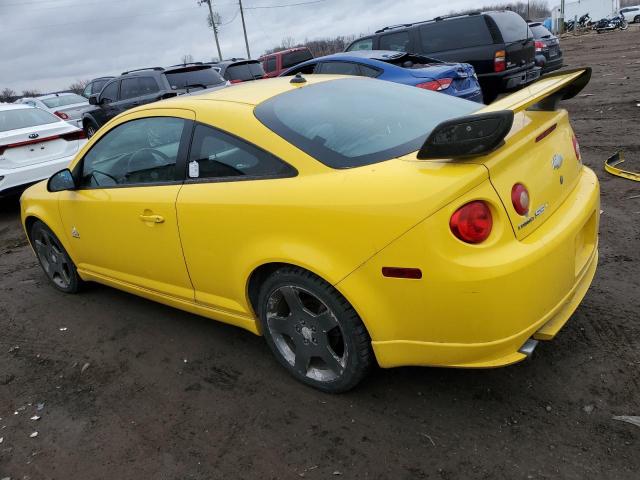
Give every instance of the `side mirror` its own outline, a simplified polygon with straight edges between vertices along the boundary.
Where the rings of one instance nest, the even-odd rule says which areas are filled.
[[[99,105],[99,101],[98,100],[99,94],[93,94],[89,96],[89,104],[94,105]]]
[[[52,175],[49,179],[47,185],[47,190],[50,192],[56,192],[70,190],[74,190],[76,187],[75,180],[70,170],[68,169],[64,169]]]

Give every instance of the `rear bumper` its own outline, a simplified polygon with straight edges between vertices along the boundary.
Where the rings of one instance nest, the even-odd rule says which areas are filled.
[[[373,348],[380,367],[392,367],[408,365],[487,368],[506,365],[523,360],[527,356],[519,351],[528,339],[548,340],[554,337],[569,319],[588,290],[597,266],[597,235],[599,219],[599,187],[597,178],[591,170],[583,168],[578,184],[564,202],[545,222],[523,240],[517,240],[509,223],[495,216],[493,239],[480,246],[465,245],[455,239],[448,228],[448,221],[458,206],[474,199],[486,200],[501,209],[495,191],[482,184],[422,222],[386,248],[337,285],[362,318],[371,336]],[[386,278],[381,275],[382,266],[419,267],[424,275],[420,280]]]
[[[0,168],[0,197],[12,194],[20,189],[34,183],[48,178],[54,173],[68,166],[76,154],[54,160],[16,168],[8,169],[4,169]]]
[[[563,57],[564,56],[560,55],[551,59],[547,59],[544,64],[542,68],[542,73],[543,75],[561,68],[563,65]]]
[[[529,66],[509,71],[495,73],[479,74],[479,80],[484,89],[485,86],[501,91],[506,91],[513,90],[528,84],[536,80],[541,76],[541,68],[532,64]]]

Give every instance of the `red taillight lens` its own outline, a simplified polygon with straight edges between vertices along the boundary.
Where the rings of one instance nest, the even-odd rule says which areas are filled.
[[[487,239],[491,232],[492,228],[492,216],[488,205],[483,201],[472,201],[459,208],[452,216],[450,220],[450,229],[455,236],[464,242],[474,244],[480,243]]]
[[[497,72],[501,72],[506,70],[506,52],[503,50],[498,50],[500,51],[496,51],[494,58],[494,71]]]
[[[572,137],[572,141],[573,145],[577,160],[581,162],[581,157],[580,148],[579,144],[575,135],[573,136]]]
[[[57,111],[53,113],[55,114],[55,115],[64,120],[68,120],[69,118],[69,117],[66,113]]]
[[[60,136],[63,140],[70,141],[79,140],[87,138],[85,133],[82,129],[77,131],[68,133]]]
[[[517,183],[512,187],[511,196],[513,206],[516,211],[519,215],[524,215],[528,212],[530,203],[529,196],[528,192],[526,188],[523,184]]]
[[[230,80],[230,83],[233,84],[241,83],[243,81],[239,79],[233,79],[235,80]]]
[[[416,86],[423,89],[434,91],[441,91],[446,89],[450,86],[453,81],[453,78],[445,78],[443,79],[435,80],[418,84]]]
[[[535,41],[535,52],[539,53],[542,52],[542,51],[545,46],[545,45],[543,42],[539,41]]]

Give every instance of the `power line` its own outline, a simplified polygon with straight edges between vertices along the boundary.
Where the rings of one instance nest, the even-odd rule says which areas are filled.
[[[328,0],[311,0],[313,1],[301,2],[302,3],[285,4],[265,6],[244,7],[245,10],[268,9],[275,8],[282,8],[307,5],[321,3],[322,3]]]

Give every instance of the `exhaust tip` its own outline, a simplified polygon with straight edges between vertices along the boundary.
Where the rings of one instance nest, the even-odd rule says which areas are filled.
[[[531,338],[526,341],[518,351],[520,353],[524,354],[528,357],[526,358],[531,358],[535,349],[537,346],[539,342],[536,340]]]

